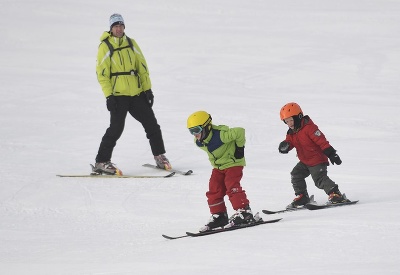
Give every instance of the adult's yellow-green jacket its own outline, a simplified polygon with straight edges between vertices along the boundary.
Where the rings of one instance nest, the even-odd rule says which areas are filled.
[[[124,36],[120,38],[112,36],[110,33],[105,31],[100,38],[101,42],[98,49],[96,70],[98,81],[106,98],[111,95],[118,96],[135,96],[144,91],[151,89],[151,82],[146,61],[138,45],[134,39],[128,38],[124,33]],[[103,40],[108,39],[114,50],[110,59],[110,50],[107,44]],[[133,51],[130,46],[127,39],[132,40]]]

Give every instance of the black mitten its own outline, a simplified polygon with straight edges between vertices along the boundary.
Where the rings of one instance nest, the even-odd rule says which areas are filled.
[[[235,144],[236,148],[234,153],[234,157],[237,159],[242,159],[244,156],[244,148],[246,147],[242,146],[244,147],[239,147],[236,145]]]
[[[114,95],[111,95],[106,98],[106,102],[107,108],[110,112],[115,113],[117,112],[117,103],[115,99]]]
[[[340,158],[336,152],[336,150],[331,146],[322,151],[328,157],[330,161],[333,165],[335,164],[340,165],[342,162]]]
[[[152,107],[154,103],[154,97],[153,93],[151,89],[150,89],[146,91],[145,92],[145,93],[149,106]]]
[[[285,154],[287,154],[289,152],[290,144],[290,143],[286,141],[282,141],[279,145],[278,149],[280,153]]]

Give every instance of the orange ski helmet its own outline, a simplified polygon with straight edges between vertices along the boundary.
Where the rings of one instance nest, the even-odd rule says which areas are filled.
[[[302,118],[303,114],[301,107],[296,103],[295,102],[291,102],[286,104],[281,108],[280,113],[280,119],[284,121],[284,119],[286,119],[290,117],[296,117],[300,119]]]

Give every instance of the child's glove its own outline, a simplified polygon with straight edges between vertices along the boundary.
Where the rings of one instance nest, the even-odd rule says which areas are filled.
[[[244,156],[244,146],[242,147],[238,147],[236,144],[235,146],[236,148],[234,153],[234,157],[237,159],[242,159]]]
[[[331,146],[322,151],[329,159],[333,166],[335,164],[340,165],[342,162],[340,158],[336,153],[336,150]]]
[[[289,152],[290,144],[290,143],[286,141],[282,141],[279,145],[278,149],[280,153],[285,154],[287,154]]]

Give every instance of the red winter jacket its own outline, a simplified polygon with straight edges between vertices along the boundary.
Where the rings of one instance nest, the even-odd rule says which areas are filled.
[[[327,163],[329,166],[328,158],[324,155],[323,150],[331,146],[330,145],[326,138],[324,134],[319,130],[317,125],[313,123],[309,116],[304,116],[301,121],[301,125],[300,129],[296,132],[291,129],[288,130],[286,137],[286,141],[290,143],[289,151],[296,147],[297,155],[300,161],[308,166],[314,166],[323,163]]]

